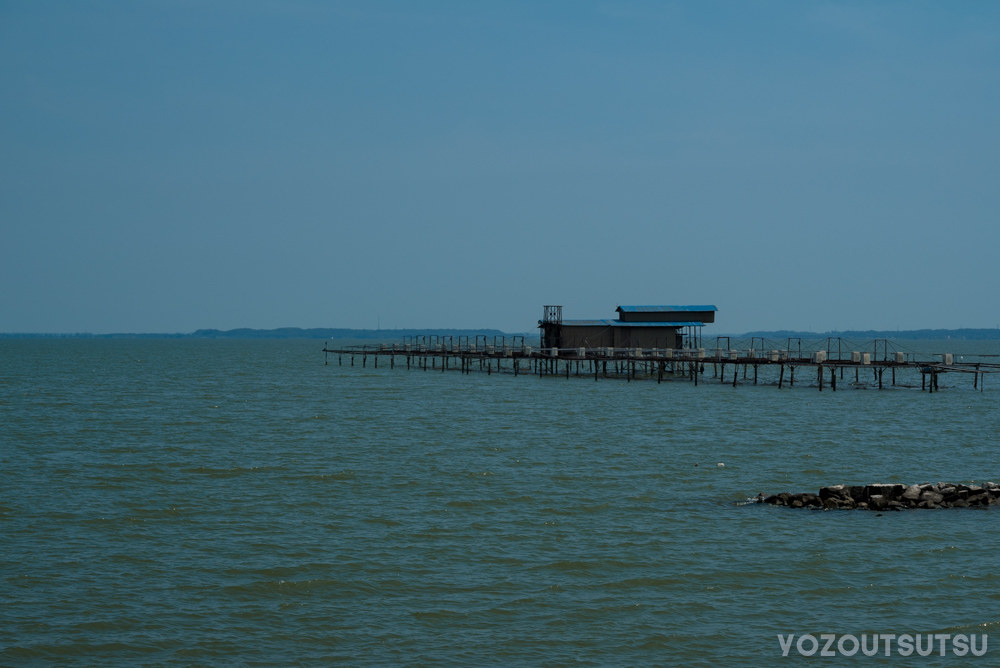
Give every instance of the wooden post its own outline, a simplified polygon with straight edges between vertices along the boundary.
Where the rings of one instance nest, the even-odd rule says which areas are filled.
[[[721,365],[720,379],[720,383],[724,384],[725,383],[724,374],[725,368],[725,364],[724,361]]]
[[[754,385],[757,385],[758,377],[758,366],[756,363],[754,366]]]
[[[926,375],[927,374],[922,371],[921,370],[922,380],[922,392],[926,390]]]
[[[735,388],[737,386],[738,376],[739,378],[738,369],[738,365],[734,365],[733,374],[733,387]]]
[[[367,367],[366,366],[366,363],[367,355],[363,355],[363,368]]]
[[[878,386],[880,390],[883,389],[883,376],[884,368],[879,368],[878,373]]]
[[[374,356],[374,368],[378,368],[378,355],[377,352]]]
[[[779,389],[782,389],[783,385],[784,369],[784,365],[782,364],[780,365],[779,382]]]
[[[836,392],[836,368],[831,368],[831,387],[832,391]]]
[[[822,365],[818,365],[818,375],[819,387],[819,391],[822,392],[824,379],[823,378],[823,369]]]
[[[892,367],[891,372],[892,385],[895,386],[896,382],[895,383],[896,380],[895,367]]]
[[[794,377],[795,367],[792,365],[790,365],[790,386],[793,387],[794,385]]]
[[[325,365],[328,365],[328,352],[326,348],[326,345],[324,345],[324,355]]]

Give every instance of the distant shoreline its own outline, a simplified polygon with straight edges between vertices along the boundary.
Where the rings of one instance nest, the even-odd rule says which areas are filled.
[[[56,338],[63,339],[237,339],[398,340],[408,336],[524,336],[533,337],[538,335],[533,332],[510,333],[495,329],[400,329],[300,328],[289,327],[274,329],[256,329],[244,328],[229,330],[201,329],[191,333],[118,333],[104,334],[82,333],[0,333],[0,339]],[[1000,340],[1000,329],[982,329],[962,328],[958,329],[928,329],[889,331],[879,330],[857,330],[822,332],[811,332],[787,330],[757,331],[727,335],[736,338],[759,337],[773,339],[785,339],[789,338],[816,339],[837,338],[867,340],[875,339],[910,340]]]
[[[230,330],[201,329],[191,333],[114,333],[104,334],[82,333],[0,333],[0,338],[8,339],[17,338],[63,338],[86,339],[308,339],[315,340],[338,339],[363,339],[385,340],[400,339],[406,336],[512,336],[512,334],[493,329],[394,329],[380,330],[337,328],[311,328],[307,329],[290,327],[274,329],[258,329],[242,328]]]
[[[866,340],[877,339],[904,340],[1000,340],[1000,329],[995,328],[987,329],[961,328],[959,329],[929,329],[889,331],[883,330],[854,330],[822,332],[823,333],[784,330],[747,332],[736,336],[743,338],[758,337],[776,339],[796,338],[813,339],[837,338]]]

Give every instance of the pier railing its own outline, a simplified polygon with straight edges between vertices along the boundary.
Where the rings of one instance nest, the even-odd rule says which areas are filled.
[[[639,378],[655,376],[658,382],[666,378],[687,378],[695,382],[710,369],[712,377],[728,383],[727,370],[735,387],[741,379],[756,385],[761,378],[780,387],[795,385],[796,368],[811,367],[816,373],[815,382],[821,391],[825,385],[836,391],[838,378],[854,386],[869,387],[869,381],[861,379],[861,370],[870,370],[870,386],[883,389],[883,373],[889,371],[888,385],[897,386],[897,372],[920,374],[920,388],[934,391],[939,388],[939,375],[951,372],[973,374],[973,387],[982,391],[986,374],[1000,372],[1000,365],[993,354],[923,353],[906,349],[897,342],[881,339],[861,342],[838,338],[819,340],[716,337],[714,348],[572,347],[540,347],[528,345],[524,337],[427,337],[410,337],[401,343],[359,344],[336,349],[322,348],[328,364],[330,354],[336,355],[339,365],[347,355],[352,366],[359,355],[363,367],[371,356],[376,368],[380,357],[389,359],[389,366],[394,369],[397,357],[403,357],[407,368],[458,368],[467,374],[476,364],[481,371],[502,373],[550,375]],[[899,383],[905,387],[912,387],[905,378]],[[844,377],[852,369],[854,381]]]

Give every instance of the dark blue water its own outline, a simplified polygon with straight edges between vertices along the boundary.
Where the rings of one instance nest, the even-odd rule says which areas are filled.
[[[6,340],[0,342],[0,659],[3,665],[501,665],[757,665],[777,659],[795,664],[822,660],[781,655],[776,634],[987,633],[1000,645],[999,510],[961,509],[896,513],[798,511],[739,503],[758,492],[809,491],[834,483],[1000,480],[1000,381],[988,377],[986,392],[973,392],[971,377],[942,377],[942,391],[829,389],[710,382],[641,382],[372,368],[325,366],[316,341]],[[995,665],[996,646],[983,657],[909,657],[914,665]],[[873,666],[902,659],[859,656],[853,658]]]

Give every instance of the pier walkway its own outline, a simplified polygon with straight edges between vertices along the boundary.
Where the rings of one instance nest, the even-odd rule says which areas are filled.
[[[378,366],[380,362],[412,369],[525,375],[606,378],[632,380],[642,379],[671,380],[741,384],[771,384],[780,388],[804,385],[837,391],[838,385],[859,388],[916,388],[933,393],[941,389],[939,377],[945,374],[962,374],[976,390],[983,391],[986,375],[1000,372],[1000,354],[920,353],[904,349],[899,343],[885,338],[856,343],[842,338],[773,340],[758,338],[735,340],[731,337],[715,337],[715,347],[671,349],[635,348],[540,348],[525,344],[525,337],[428,337],[406,338],[403,343],[355,345],[338,348],[323,347],[326,365],[333,355],[339,365]]]

